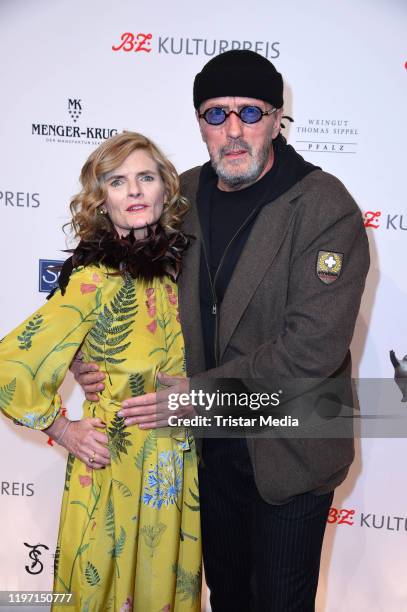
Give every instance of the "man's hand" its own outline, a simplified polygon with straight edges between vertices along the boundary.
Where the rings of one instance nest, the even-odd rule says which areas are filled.
[[[128,426],[138,424],[140,429],[151,429],[169,426],[168,419],[171,415],[180,418],[191,418],[197,414],[190,404],[180,406],[175,410],[170,410],[168,406],[168,400],[170,395],[177,394],[188,394],[190,390],[189,378],[170,376],[159,372],[158,379],[160,383],[167,386],[167,388],[151,393],[131,398],[122,402],[122,409],[117,413],[125,418],[125,424]]]
[[[71,364],[70,369],[74,375],[75,379],[82,388],[88,401],[99,401],[98,392],[102,391],[105,386],[104,384],[105,374],[99,370],[99,366],[95,363],[87,363],[82,361],[81,356],[79,352]]]

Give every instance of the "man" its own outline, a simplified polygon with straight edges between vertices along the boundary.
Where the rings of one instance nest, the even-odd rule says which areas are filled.
[[[194,104],[201,133],[211,161],[182,175],[182,190],[192,205],[184,230],[196,237],[186,257],[179,283],[181,321],[185,339],[188,380],[161,378],[170,390],[127,400],[122,411],[128,425],[155,427],[168,423],[167,395],[205,386],[209,379],[243,379],[250,390],[257,388],[255,381],[272,393],[280,380],[326,379],[339,376],[350,381],[349,349],[369,263],[368,246],[360,212],[341,182],[302,159],[280,134],[283,105],[283,78],[268,60],[252,51],[229,51],[208,61],[194,82]],[[214,612],[242,611],[313,611],[323,537],[334,488],[344,480],[353,457],[353,440],[349,437],[327,437],[299,438],[250,438],[206,439],[203,444],[200,483],[204,564]],[[91,374],[79,376],[87,391],[99,391],[103,375]],[[184,408],[179,415],[192,412]]]

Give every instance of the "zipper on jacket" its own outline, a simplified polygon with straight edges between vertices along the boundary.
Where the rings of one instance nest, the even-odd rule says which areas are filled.
[[[212,315],[215,316],[214,352],[216,366],[219,366],[219,319],[218,298],[216,292],[216,281],[219,273],[225,260],[226,255],[231,245],[249,222],[257,213],[260,207],[257,207],[252,211],[237,230],[225,248],[215,273],[212,281],[208,259],[204,240],[202,240],[203,253],[209,280],[212,297]]]

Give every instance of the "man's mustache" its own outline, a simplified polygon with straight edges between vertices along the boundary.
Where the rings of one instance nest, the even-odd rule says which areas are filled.
[[[248,152],[251,156],[252,152],[252,147],[246,142],[242,139],[238,139],[222,147],[219,152],[221,158],[222,157],[227,154],[232,153],[236,151],[243,151]]]

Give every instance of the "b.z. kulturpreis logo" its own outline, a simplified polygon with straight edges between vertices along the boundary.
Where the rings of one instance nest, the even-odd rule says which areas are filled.
[[[327,523],[331,525],[344,525],[394,532],[400,532],[405,534],[407,531],[407,516],[402,516],[379,514],[373,512],[359,511],[354,508],[339,508],[331,507],[328,516]]]
[[[364,225],[366,228],[370,228],[377,229],[380,227],[380,223],[381,211],[366,211],[364,214]]]
[[[153,51],[163,55],[215,56],[226,51],[240,49],[251,50],[263,55],[267,58],[274,59],[280,56],[280,52],[279,48],[280,42],[274,41],[213,39],[172,36],[154,35],[152,33],[132,32],[128,31],[118,35],[115,42],[111,47],[112,51],[116,52],[149,54]]]
[[[404,219],[404,214],[399,214],[387,213],[385,216],[382,211],[366,211],[364,214],[364,224],[366,228],[377,229],[381,228],[385,230],[389,230],[398,231],[398,230],[407,231],[407,223]]]

